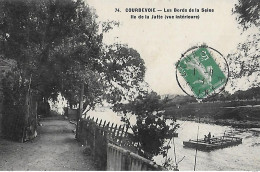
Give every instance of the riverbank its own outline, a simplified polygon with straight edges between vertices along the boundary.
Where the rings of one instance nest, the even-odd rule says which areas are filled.
[[[203,117],[202,118],[196,117],[191,118],[189,117],[179,117],[176,119],[184,121],[193,121],[203,123],[209,124],[213,124],[225,126],[230,126],[236,128],[260,128],[260,121],[255,121],[245,120],[239,121],[235,119],[215,119]]]
[[[169,106],[166,110],[168,117],[173,117],[180,120],[190,121],[194,121],[204,123],[221,125],[226,126],[230,126],[240,128],[260,128],[260,118],[259,114],[260,110],[260,101],[237,101],[233,102],[216,102],[194,103],[189,103],[183,104],[177,107]]]

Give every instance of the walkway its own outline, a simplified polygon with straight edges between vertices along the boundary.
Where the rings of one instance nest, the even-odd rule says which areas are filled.
[[[0,139],[0,170],[8,170],[37,171],[61,171],[59,170],[66,171],[80,171],[97,170],[95,167],[91,157],[83,154],[83,147],[74,139],[75,137],[72,131],[75,127],[66,120],[56,119],[46,119],[40,123],[44,125],[38,127],[38,136],[34,140],[24,143],[19,143]]]

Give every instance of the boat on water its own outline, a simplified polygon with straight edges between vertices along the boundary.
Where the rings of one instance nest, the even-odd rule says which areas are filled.
[[[205,151],[209,151],[217,149],[226,148],[226,147],[238,145],[242,143],[242,138],[231,136],[224,136],[226,135],[218,137],[213,137],[209,139],[201,139],[195,140],[183,141],[183,144],[185,147],[192,148]]]

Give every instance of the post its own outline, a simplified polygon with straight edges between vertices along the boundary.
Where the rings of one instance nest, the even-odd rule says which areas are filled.
[[[84,88],[84,82],[82,82],[81,85],[81,90],[80,94],[79,107],[77,118],[76,134],[76,139],[80,139],[78,138],[79,136],[79,122],[82,117],[83,109],[83,102]]]
[[[93,148],[92,152],[93,154],[92,153],[93,156],[94,161],[96,159],[95,155],[96,157],[96,132],[97,128],[95,124],[93,126]]]

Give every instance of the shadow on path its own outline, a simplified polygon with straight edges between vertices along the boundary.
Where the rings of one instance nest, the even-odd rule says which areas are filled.
[[[6,140],[0,139],[0,170],[20,170],[24,171],[28,170],[35,171],[45,171],[43,170],[52,171],[73,171],[78,170],[80,171],[97,170],[91,157],[83,154],[83,148],[75,139],[75,135],[71,132],[76,127],[67,121],[62,119],[52,118],[48,118],[41,121],[42,126],[38,126],[38,136],[34,140],[23,143],[19,143]]]

